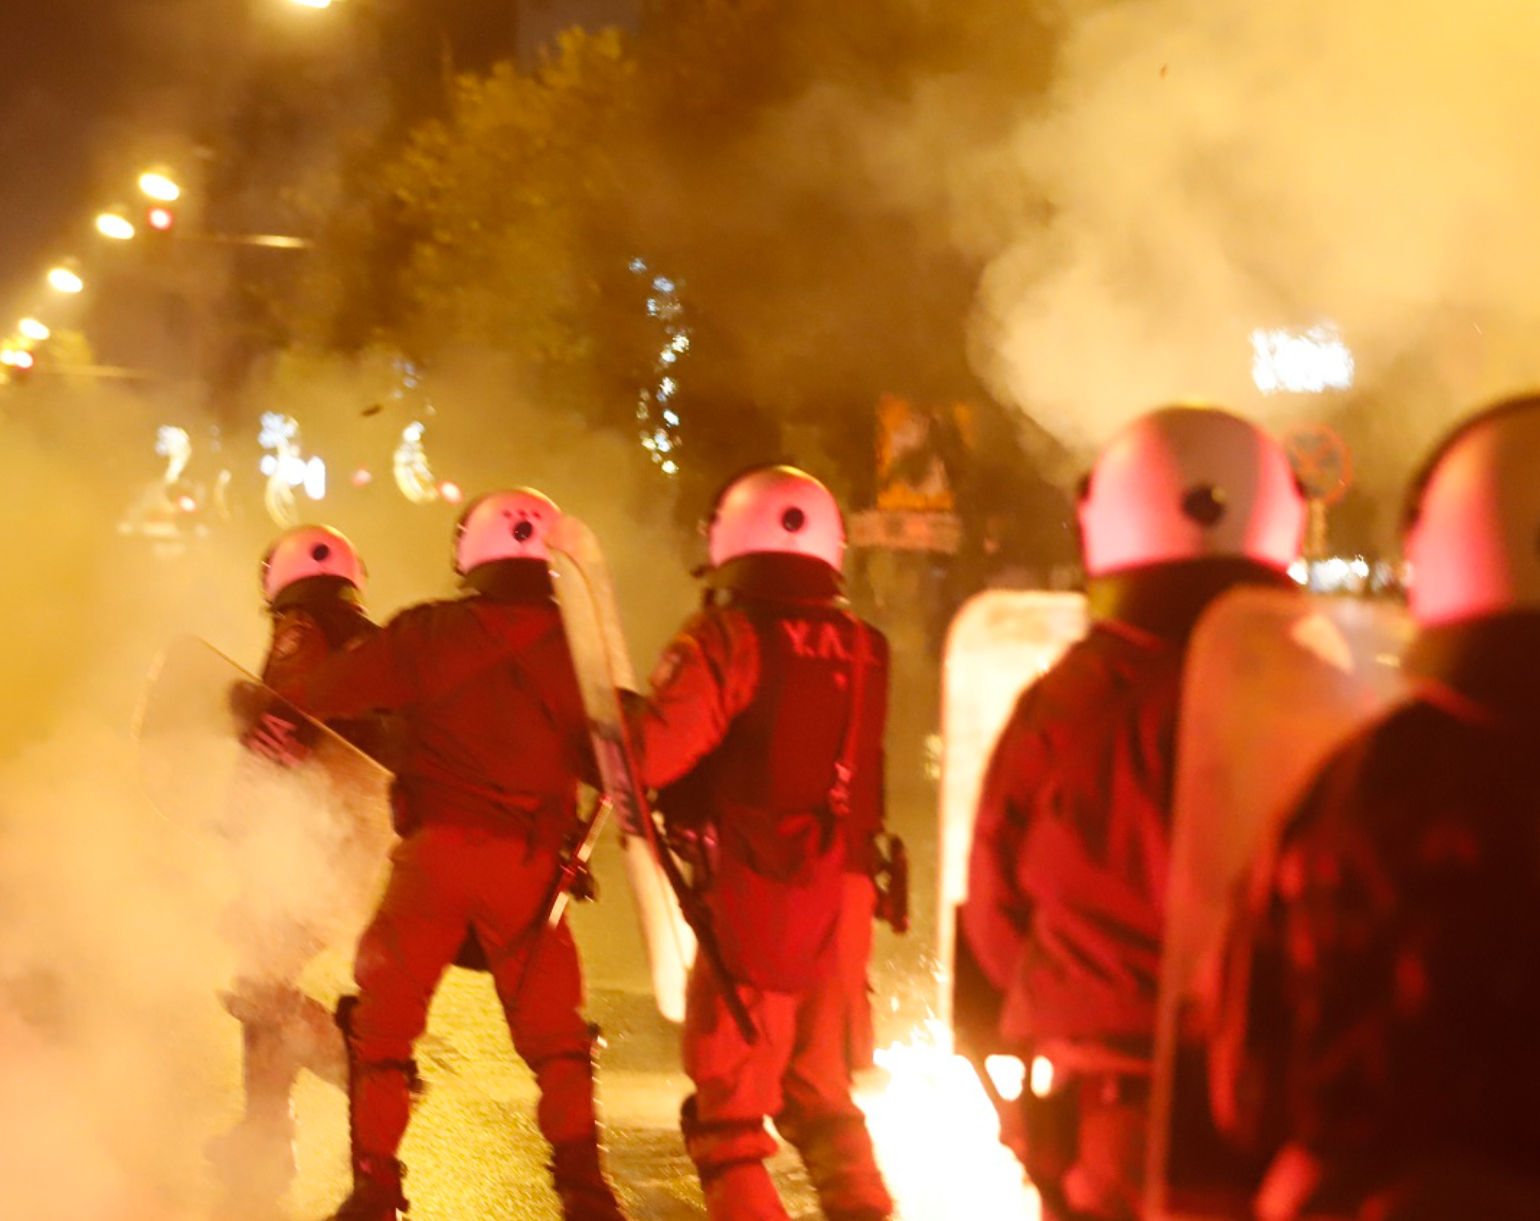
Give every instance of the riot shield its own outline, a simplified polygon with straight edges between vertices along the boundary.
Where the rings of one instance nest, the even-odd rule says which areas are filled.
[[[954,1031],[954,998],[959,981],[966,996],[981,979],[965,951],[959,954],[956,911],[966,897],[969,853],[980,788],[994,744],[1020,693],[1055,662],[1065,649],[1085,632],[1086,623],[1085,599],[1079,593],[992,589],[974,596],[957,611],[948,630],[943,660],[941,721],[942,741],[939,812],[938,1011],[945,1031]]]
[[[667,872],[666,848],[655,841],[657,833],[631,745],[619,694],[637,688],[604,555],[590,527],[569,515],[556,524],[549,537],[553,583],[575,667],[608,805],[618,812],[617,824],[628,880],[643,931],[651,981],[659,1012],[670,1021],[683,1022],[687,979],[697,948],[696,935],[681,909],[680,896]]]
[[[1202,1034],[1197,1025],[1206,970],[1212,966],[1237,882],[1273,827],[1334,746],[1403,695],[1399,661],[1412,630],[1402,608],[1387,602],[1311,596],[1291,591],[1242,588],[1223,596],[1205,613],[1191,641],[1184,677],[1174,801],[1167,914],[1157,1024],[1145,1214],[1154,1221],[1184,1221],[1245,1215],[1261,1168],[1248,1164],[1216,1136],[1210,1116]]]
[[[389,799],[390,771],[341,736],[282,701],[250,673],[200,639],[185,636],[166,649],[148,680],[133,722],[141,781],[153,807],[185,834],[222,841],[229,874],[224,926],[236,955],[235,972],[248,977],[292,981],[322,948],[351,949],[370,915],[382,885],[392,836]]]

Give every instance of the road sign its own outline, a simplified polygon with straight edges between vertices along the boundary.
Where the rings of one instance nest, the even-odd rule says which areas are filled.
[[[1337,503],[1352,484],[1351,456],[1347,446],[1338,433],[1327,425],[1317,423],[1291,426],[1284,434],[1283,442],[1294,470],[1309,498],[1329,506]]]

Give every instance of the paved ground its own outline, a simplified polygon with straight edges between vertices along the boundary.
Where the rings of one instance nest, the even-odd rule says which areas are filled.
[[[534,1093],[530,1076],[511,1051],[496,999],[487,977],[452,969],[441,988],[417,1056],[428,1086],[403,1147],[415,1219],[435,1221],[554,1221],[559,1215],[544,1166],[547,1150],[534,1125]],[[921,1019],[929,983],[912,965],[921,953],[883,934],[878,979],[883,1001],[878,1042],[894,1045],[882,1058],[890,1070],[874,1073],[861,1094],[905,1221],[1019,1219],[1033,1214],[1009,1157],[992,1142],[981,1098],[956,1073],[956,1063],[926,1049]],[[589,966],[590,1012],[605,1033],[599,1080],[612,1175],[637,1221],[665,1221],[703,1216],[698,1188],[677,1131],[677,1110],[689,1087],[678,1066],[677,1029],[659,1017],[646,990],[642,952],[615,852],[605,849],[597,858],[602,900],[574,910],[574,923]],[[346,1112],[340,1091],[306,1076],[298,1088],[300,1174],[286,1209],[294,1219],[324,1218],[346,1192]],[[821,1216],[794,1156],[781,1156],[772,1166],[795,1218]],[[230,1043],[210,1070],[213,1081],[235,1107],[235,1023],[230,1022]],[[320,996],[346,985],[346,965],[339,957],[317,964],[311,988]]]

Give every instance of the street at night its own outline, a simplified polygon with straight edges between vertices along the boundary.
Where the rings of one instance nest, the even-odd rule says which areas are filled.
[[[1522,1],[878,0],[53,0],[0,13],[0,575],[0,1196],[26,1221],[1525,1221],[1540,1217],[1540,300],[1540,179],[1528,117],[1540,111],[1540,7]]]

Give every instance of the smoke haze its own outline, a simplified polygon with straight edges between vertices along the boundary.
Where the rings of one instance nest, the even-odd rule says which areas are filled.
[[[1264,399],[1251,383],[1249,333],[1255,328],[1299,329],[1334,321],[1357,359],[1357,391],[1378,421],[1370,461],[1404,470],[1433,432],[1477,400],[1540,375],[1540,358],[1527,342],[1540,247],[1533,220],[1540,184],[1524,117],[1540,103],[1540,12],[1523,2],[1454,7],[1430,2],[1337,4],[1319,1],[1277,6],[1154,0],[1144,3],[1057,5],[1062,34],[1051,86],[1038,107],[989,153],[998,178],[1023,201],[1017,228],[988,258],[976,304],[971,346],[977,367],[992,388],[1076,448],[1091,446],[1141,408],[1186,395],[1216,399],[1266,419],[1318,413],[1319,405],[1298,395]],[[987,193],[983,225],[963,198],[954,201],[961,230],[997,227],[998,191]]]
[[[144,792],[131,725],[147,672],[157,655],[180,634],[200,635],[250,669],[260,665],[269,634],[257,589],[258,560],[278,527],[251,496],[226,520],[210,517],[208,535],[152,536],[126,528],[158,519],[144,508],[164,501],[155,430],[173,420],[187,428],[195,448],[185,487],[200,488],[225,463],[248,491],[260,485],[255,437],[230,437],[214,452],[211,427],[171,397],[51,379],[7,396],[0,419],[0,479],[29,524],[0,533],[8,590],[0,657],[9,696],[0,715],[0,997],[0,1177],[12,1206],[47,1221],[145,1221],[205,1215],[210,1184],[204,1144],[229,1123],[240,1054],[238,1028],[217,1000],[232,981],[237,951],[279,964],[292,947],[261,941],[231,945],[229,909],[238,882],[211,809],[204,821],[154,809]],[[493,396],[506,406],[507,442],[428,429],[428,458],[470,495],[515,483],[535,485],[592,522],[608,545],[640,668],[690,606],[691,590],[655,473],[638,447],[558,423],[476,370],[444,377],[438,419],[470,414]],[[370,569],[369,609],[381,620],[411,600],[451,593],[451,504],[410,505],[393,486],[389,460],[404,407],[360,418],[389,382],[378,369],[346,361],[316,361],[290,374],[266,374],[249,390],[252,406],[291,409],[325,450],[329,428],[353,430],[380,477],[371,494],[349,498],[345,467],[329,501],[299,503],[304,519],[331,521],[355,537]],[[326,883],[299,862],[327,860],[333,828],[275,804],[257,813],[283,822],[259,845],[288,863],[262,872],[271,908],[307,910]],[[218,789],[184,760],[187,793]],[[337,952],[332,990],[346,987],[346,950]]]

